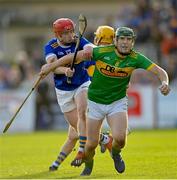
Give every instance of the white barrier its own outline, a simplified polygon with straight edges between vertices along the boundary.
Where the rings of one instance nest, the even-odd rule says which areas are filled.
[[[11,117],[15,114],[16,111],[23,101],[26,96],[28,92],[25,90],[7,90],[5,91],[0,91],[0,131],[2,132],[6,124],[10,121]],[[8,130],[8,132],[27,132],[32,131],[34,130],[35,120],[35,95],[33,92],[22,108],[16,117],[14,121]]]
[[[128,93],[129,105],[128,114],[129,112],[129,123],[130,127],[135,128],[151,128],[155,127],[156,123],[156,116],[157,118],[156,109],[156,92],[151,86],[134,86],[134,87],[129,89]]]
[[[174,88],[168,96],[161,95],[158,89],[150,86],[133,86],[128,90],[129,108],[129,125],[131,129],[138,128],[155,128],[153,127],[162,128],[172,128],[177,127],[177,92]],[[2,132],[5,126],[9,121],[25,98],[28,92],[24,90],[13,91],[12,89],[8,91],[0,91],[0,132]],[[19,113],[9,129],[8,132],[29,132],[34,130],[35,124],[35,93],[32,94],[24,105],[24,106]],[[107,130],[108,126],[105,120],[103,126]]]
[[[167,96],[162,96],[158,91],[157,99],[158,97],[158,106],[157,110],[158,114],[158,121],[157,123],[159,128],[166,128],[177,127],[177,90],[174,88],[172,88],[170,94]]]

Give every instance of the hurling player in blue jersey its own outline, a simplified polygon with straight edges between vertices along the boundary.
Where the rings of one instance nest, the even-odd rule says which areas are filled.
[[[59,166],[62,162],[73,149],[77,141],[78,136],[76,131],[78,123],[81,127],[79,130],[80,134],[80,144],[79,151],[75,159],[72,163],[73,166],[79,166],[83,157],[83,152],[86,139],[85,132],[85,115],[86,104],[85,100],[86,98],[85,93],[87,89],[89,82],[88,73],[85,69],[89,68],[90,74],[92,74],[93,70],[92,65],[96,63],[93,61],[86,61],[86,62],[74,65],[75,73],[68,67],[61,67],[55,70],[54,75],[55,84],[58,102],[65,117],[70,124],[68,132],[68,138],[62,148],[57,158],[49,168],[50,171],[54,171],[58,169]],[[51,63],[55,61],[66,54],[74,52],[75,47],[76,43],[75,44],[74,23],[70,19],[66,18],[61,18],[54,22],[53,27],[55,34],[56,38],[53,38],[45,47],[45,54],[47,62]],[[105,44],[109,44],[113,42],[114,33],[114,29],[108,26],[99,26],[95,34],[95,45]],[[108,148],[109,152],[112,145],[112,137],[108,135],[102,134],[100,136],[100,142],[104,151]],[[83,49],[87,44],[91,45],[86,39],[82,38],[80,45],[80,49]],[[84,122],[79,121],[77,124],[77,119],[80,115],[76,112],[81,109],[81,116],[80,120],[84,120]],[[67,76],[72,78],[72,83],[70,84],[67,83]],[[83,133],[81,137],[81,132]],[[81,90],[83,91],[81,94]]]
[[[51,171],[57,170],[59,166],[62,162],[73,149],[79,137],[79,147],[78,152],[75,159],[72,161],[71,165],[76,166],[80,164],[83,157],[84,148],[86,141],[86,126],[85,128],[86,120],[87,98],[87,90],[90,83],[88,74],[85,68],[85,64],[86,63],[82,62],[74,65],[74,69],[73,71],[68,67],[61,67],[57,68],[54,72],[54,79],[55,87],[58,103],[63,113],[65,118],[69,124],[68,137],[59,154],[57,158],[49,168],[50,172]],[[55,34],[55,38],[51,39],[45,46],[45,58],[47,63],[51,63],[70,53],[74,53],[75,49],[77,37],[74,32],[75,25],[71,19],[65,18],[61,18],[56,20],[53,24],[53,30]],[[84,38],[81,38],[79,48],[81,50],[85,48],[90,42]],[[71,83],[67,83],[67,77],[71,77]]]

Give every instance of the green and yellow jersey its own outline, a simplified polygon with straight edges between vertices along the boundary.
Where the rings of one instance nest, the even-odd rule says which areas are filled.
[[[132,72],[137,68],[150,69],[154,64],[151,60],[139,53],[132,50],[130,54],[126,58],[122,59],[121,59],[117,53],[116,48],[113,44],[109,46],[102,46],[93,48],[93,54],[92,59],[96,61],[95,70],[92,78],[92,82],[89,87],[88,92],[88,99],[97,103],[104,104],[109,104],[126,96],[126,93]]]

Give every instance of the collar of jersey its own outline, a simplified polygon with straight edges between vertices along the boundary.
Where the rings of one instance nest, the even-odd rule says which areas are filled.
[[[116,54],[118,57],[119,58],[121,59],[119,60],[125,60],[127,56],[124,58],[120,57],[120,55],[118,53],[116,47],[114,50]]]
[[[59,40],[57,38],[57,43],[58,43],[60,47],[64,48],[68,48],[72,46],[71,45],[67,46],[61,44]]]

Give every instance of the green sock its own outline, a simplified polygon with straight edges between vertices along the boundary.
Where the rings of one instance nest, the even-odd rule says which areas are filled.
[[[116,155],[120,154],[121,150],[119,149],[114,148],[116,147],[112,147],[112,154],[113,156]]]
[[[92,168],[93,166],[93,159],[91,160],[86,160],[85,162],[85,166],[89,168]]]

